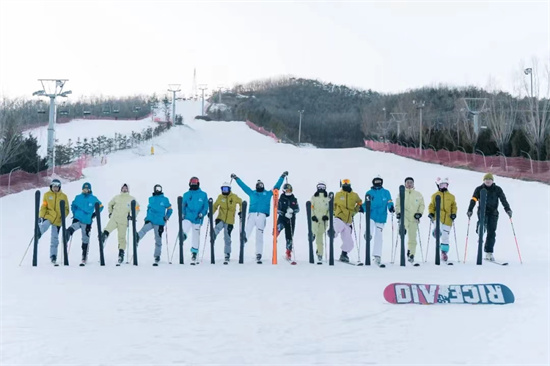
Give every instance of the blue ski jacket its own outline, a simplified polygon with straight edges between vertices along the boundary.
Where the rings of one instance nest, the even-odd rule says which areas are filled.
[[[95,203],[98,202],[100,206],[100,212],[103,210],[103,206],[101,202],[91,192],[87,194],[82,193],[76,196],[71,205],[71,210],[73,213],[73,217],[80,222],[88,225],[92,223],[92,217],[95,211]]]
[[[387,219],[387,213],[390,208],[394,206],[391,196],[389,191],[382,187],[373,187],[365,194],[371,196],[371,209],[370,216],[373,221],[377,223],[386,223]],[[366,203],[363,203],[363,210],[366,210]]]
[[[168,219],[172,214],[173,210],[170,203],[169,199],[162,193],[152,195],[149,199],[147,209],[147,214],[145,218],[145,222],[150,222],[154,225],[165,225],[165,220],[164,218]]]
[[[268,218],[270,215],[271,200],[273,195],[273,190],[265,190],[260,192],[253,190],[244,183],[240,178],[235,178],[237,183],[245,193],[249,196],[250,200],[250,204],[249,213],[264,213]],[[277,189],[279,190],[284,180],[284,176],[281,176],[272,189]]]
[[[182,215],[184,220],[187,220],[194,224],[198,224],[202,225],[204,217],[208,214],[208,198],[206,193],[199,188],[196,190],[190,190],[185,193],[182,198]]]

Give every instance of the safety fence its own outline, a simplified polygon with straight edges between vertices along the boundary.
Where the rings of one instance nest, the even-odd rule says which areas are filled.
[[[266,130],[262,127],[256,125],[252,122],[248,120],[247,119],[246,123],[248,127],[259,133],[272,138],[277,142],[279,142],[280,141],[278,137],[272,132],[270,132]]]
[[[537,181],[550,184],[550,161],[537,161],[520,157],[507,157],[500,154],[496,156],[486,156],[481,153],[477,154],[467,153],[463,151],[450,151],[446,149],[439,150],[431,149],[424,149],[421,151],[415,147],[408,147],[393,143],[365,140],[365,147],[375,151],[387,152],[402,156],[430,163],[439,164],[451,167],[468,169],[483,172],[489,172],[501,176],[513,178]]]

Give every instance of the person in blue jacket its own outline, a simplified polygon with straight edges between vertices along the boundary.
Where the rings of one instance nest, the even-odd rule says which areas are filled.
[[[395,211],[390,192],[383,187],[383,180],[379,175],[372,180],[373,187],[365,194],[370,196],[371,205],[370,214],[370,234],[374,241],[373,252],[374,261],[378,264],[380,264],[382,251],[383,237],[383,231],[387,218],[387,214],[388,210],[392,215]],[[366,209],[366,202],[362,206],[363,213]]]
[[[147,209],[147,213],[145,218],[145,222],[141,230],[137,234],[137,243],[146,235],[146,233],[154,228],[155,240],[155,244],[154,257],[155,263],[159,263],[162,246],[162,235],[164,231],[164,226],[172,214],[173,210],[170,202],[168,198],[164,196],[161,184],[155,184],[152,195],[149,199]]]
[[[92,226],[92,222],[96,215],[95,210],[95,206],[96,202],[99,203],[100,209],[100,213],[103,209],[103,205],[92,192],[92,187],[89,182],[85,182],[82,186],[82,193],[76,196],[71,205],[71,210],[73,213],[73,221],[66,232],[66,241],[70,239],[74,232],[80,229],[82,234],[82,263],[86,263],[89,249],[90,233]]]
[[[182,214],[183,222],[182,226],[183,232],[183,240],[186,240],[188,233],[192,230],[193,234],[192,239],[191,251],[192,255],[192,261],[195,262],[198,254],[200,241],[200,229],[203,223],[204,218],[208,212],[208,198],[206,193],[200,189],[200,180],[196,177],[192,177],[189,182],[189,190],[182,196]]]
[[[259,264],[261,261],[263,250],[263,235],[266,224],[267,217],[269,217],[271,208],[271,202],[273,194],[273,190],[265,190],[264,183],[260,180],[257,181],[255,190],[253,190],[249,187],[239,178],[235,174],[231,174],[231,178],[234,179],[241,188],[250,198],[250,205],[245,230],[245,242],[247,241],[253,228],[256,227],[256,259]],[[288,176],[288,172],[284,171],[276,183],[273,188],[279,190],[284,180],[284,178]]]

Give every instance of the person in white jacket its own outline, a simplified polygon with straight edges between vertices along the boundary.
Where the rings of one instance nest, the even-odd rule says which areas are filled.
[[[311,209],[312,231],[315,238],[317,259],[318,257],[318,263],[321,263],[324,255],[324,240],[325,234],[328,228],[329,214],[329,203],[330,201],[326,189],[326,185],[322,180],[316,186],[317,190],[311,198]]]

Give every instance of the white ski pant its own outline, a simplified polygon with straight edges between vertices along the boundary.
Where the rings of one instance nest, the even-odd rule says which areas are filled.
[[[263,254],[263,238],[264,230],[266,225],[266,221],[267,215],[263,213],[256,212],[248,214],[247,221],[245,229],[247,242],[249,239],[252,231],[255,226],[256,228],[256,254]]]
[[[194,253],[198,253],[200,244],[200,231],[201,225],[199,224],[194,224],[190,221],[185,219],[182,224],[182,229],[186,237],[188,237],[190,232],[192,231],[191,245],[191,252]]]
[[[146,222],[138,234],[140,240],[145,236],[147,232],[154,229],[155,243],[154,257],[159,257],[161,256],[162,246],[162,235],[164,231],[164,226],[162,225],[155,225],[150,222]]]
[[[383,239],[383,231],[385,224],[383,223],[376,223],[371,218],[370,223],[370,233],[373,244],[372,256],[376,256],[381,257],[382,253]]]
[[[440,229],[441,233],[440,240],[440,245],[446,245],[446,249],[444,246],[440,249],[446,252],[448,251],[448,247],[450,243],[449,238],[450,233],[451,229],[451,226],[445,225],[441,223],[440,224]],[[436,231],[435,226],[433,230],[432,229],[432,234],[435,239],[435,233]]]
[[[352,224],[348,224],[343,221],[339,218],[334,217],[334,227],[335,233],[334,237],[336,238],[340,233],[342,237],[342,243],[341,250],[348,253],[354,248],[354,242],[352,236]]]
[[[49,220],[44,220],[39,226],[39,228],[41,235],[43,234],[52,226],[51,236],[50,253],[50,257],[53,256],[57,256],[59,241],[59,232],[61,227],[52,225]]]

